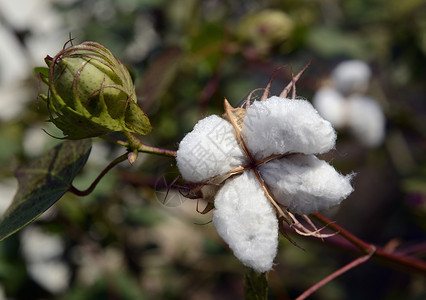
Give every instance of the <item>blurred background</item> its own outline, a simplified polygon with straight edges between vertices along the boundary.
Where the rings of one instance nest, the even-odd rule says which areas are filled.
[[[334,124],[338,132],[337,148],[324,156],[343,174],[356,173],[353,183],[355,191],[339,208],[327,214],[340,225],[370,243],[400,251],[421,259],[426,258],[426,55],[426,1],[418,0],[339,1],[335,0],[242,1],[232,0],[119,0],[0,0],[0,212],[4,211],[12,200],[17,187],[14,170],[61,141],[48,136],[43,130],[57,136],[62,135],[49,123],[45,105],[37,96],[41,88],[32,68],[43,65],[45,55],[54,56],[72,35],[75,44],[88,40],[102,43],[133,70],[139,103],[151,119],[153,132],[141,140],[146,144],[176,150],[179,142],[199,119],[214,113],[222,114],[224,96],[235,106],[241,104],[254,89],[265,87],[274,70],[284,65],[273,81],[271,94],[277,95],[291,79],[291,72],[297,73],[311,60],[311,64],[297,85],[297,95],[314,102],[320,112]],[[216,233],[211,221],[211,213],[203,215],[196,212],[197,201],[185,199],[173,188],[165,199],[167,187],[178,174],[174,159],[142,154],[134,166],[124,163],[109,173],[91,195],[80,198],[68,193],[34,223],[0,243],[0,299],[244,299],[242,284],[244,269]],[[289,234],[305,251],[300,250],[281,237],[276,269],[269,274],[270,299],[293,299],[310,286],[356,257],[320,241]],[[312,295],[312,299],[426,299],[426,280],[422,275],[392,268],[383,263],[369,262],[341,276]],[[109,162],[125,151],[97,138],[87,165],[74,184],[84,190]],[[354,60],[362,64],[361,71],[354,72],[354,66],[341,70],[341,63]]]

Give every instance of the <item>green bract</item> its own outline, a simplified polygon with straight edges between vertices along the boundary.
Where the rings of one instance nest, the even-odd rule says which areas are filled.
[[[98,136],[117,131],[130,132],[144,135],[151,131],[151,125],[148,118],[138,105],[134,87],[131,76],[125,66],[104,46],[95,42],[84,42],[84,43],[66,48],[61,51],[52,59],[48,56],[45,60],[49,68],[47,76],[41,73],[43,81],[47,81],[49,88],[49,94],[47,98],[47,102],[51,121],[64,132],[68,139],[80,139]]]

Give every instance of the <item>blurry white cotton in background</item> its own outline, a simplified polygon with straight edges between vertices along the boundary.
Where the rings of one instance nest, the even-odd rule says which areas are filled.
[[[23,80],[28,76],[29,72],[28,63],[20,43],[16,36],[0,25],[0,92],[1,96],[0,103],[0,120],[7,121],[16,117],[21,111],[28,98],[28,93],[23,84]]]
[[[27,33],[23,36],[23,40],[27,49],[31,49],[27,54],[31,61],[30,72],[34,65],[42,63],[47,53],[53,54],[59,51],[66,40],[68,33],[73,28],[65,28],[62,16],[54,9],[50,0],[13,0],[15,1],[0,0],[0,8],[1,16],[6,20],[6,24],[15,30]]]
[[[331,122],[336,129],[349,129],[361,144],[370,147],[375,147],[379,145],[383,142],[385,135],[385,124],[386,120],[382,108],[376,100],[364,95],[368,90],[371,77],[371,71],[368,65],[364,62],[357,60],[345,61],[336,66],[331,75],[331,86],[325,86],[320,88],[314,96],[313,103],[318,112],[327,120]]]
[[[28,84],[27,80],[33,76],[33,68],[38,65],[42,64],[43,60],[47,53],[55,53],[60,50],[68,35],[68,31],[64,29],[60,15],[54,10],[50,1],[46,0],[16,0],[12,1],[4,0],[0,0],[0,94],[2,95],[0,101],[0,121],[9,121],[17,118],[24,108],[25,104],[35,98],[33,90],[34,86]],[[19,40],[17,33],[21,33]]]
[[[385,117],[379,104],[375,100],[365,96],[354,95],[348,99],[348,123],[351,130],[358,139],[365,145],[373,147],[378,145],[383,141],[385,133],[384,127],[385,121]]]
[[[329,87],[323,87],[318,90],[314,96],[313,101],[315,107],[322,117],[332,123],[335,128],[339,129],[345,126],[346,120],[346,99],[337,91],[333,88]]]
[[[160,39],[156,32],[154,28],[154,24],[147,17],[141,16],[136,19],[134,26],[135,35],[133,40],[126,48],[125,53],[132,61],[137,62],[142,61],[154,47],[158,44]]]
[[[45,122],[48,124],[42,123],[37,123],[32,126],[27,128],[25,132],[24,137],[22,141],[23,147],[25,154],[29,157],[35,158],[40,156],[45,153],[48,149],[49,142],[56,143],[58,141],[52,141],[52,139],[46,132],[41,129],[45,127],[45,130],[51,134],[53,126],[50,126],[53,124]]]
[[[368,88],[371,76],[371,71],[369,67],[365,62],[358,60],[349,60],[341,63],[336,66],[332,72],[331,77],[337,90],[346,95],[354,93],[365,93]]]
[[[0,183],[0,192],[1,190],[0,197],[0,215],[2,215],[6,210],[10,204],[16,192],[18,185],[18,183],[16,179],[12,178],[4,180],[3,179]]]
[[[51,293],[57,294],[65,291],[68,286],[71,273],[68,265],[64,263],[61,257],[63,255],[65,247],[63,241],[59,236],[45,233],[43,230],[35,225],[33,225],[24,229],[21,235],[22,252],[27,264],[28,272],[34,281]]]
[[[0,300],[4,300],[9,299],[11,298],[7,298],[5,294],[5,292],[3,286],[0,285]]]

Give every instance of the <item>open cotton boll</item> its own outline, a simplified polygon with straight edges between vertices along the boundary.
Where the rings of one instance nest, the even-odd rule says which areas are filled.
[[[229,122],[215,115],[213,115],[199,121],[194,127],[193,131],[187,134],[180,143],[176,159],[179,170],[183,178],[188,181],[195,182],[201,182],[211,178],[217,175],[224,174],[230,170],[244,164],[246,158],[241,148],[239,147],[233,127]]]
[[[346,108],[346,100],[338,91],[333,88],[327,87],[323,87],[318,90],[315,94],[313,100],[314,106],[322,117],[328,121],[336,128],[340,128],[344,127],[347,121]]]
[[[330,208],[337,205],[349,195],[353,190],[350,182],[351,176],[344,176],[339,174],[332,166],[313,155],[294,154],[278,160],[271,161],[259,167],[261,175],[267,185],[271,190],[276,200],[281,204],[288,207],[290,211],[300,214],[308,214]]]
[[[277,252],[278,242],[278,223],[275,211],[270,202],[266,197],[261,187],[259,182],[252,171],[245,171],[240,175],[227,180],[225,184],[219,191],[215,199],[215,210],[213,214],[213,222],[218,233],[230,247],[233,251],[235,256],[245,265],[252,268],[258,272],[265,272],[271,269]]]
[[[369,66],[364,62],[360,60],[349,60],[341,63],[336,66],[332,72],[331,77],[334,83],[336,88],[341,92],[346,95],[353,93],[364,93],[368,88],[371,76],[371,71]]]
[[[349,126],[354,134],[364,145],[372,147],[379,145],[383,141],[385,134],[385,116],[379,104],[374,100],[365,96],[357,96],[349,97],[348,104]]]
[[[273,154],[298,153],[310,154],[319,153],[325,153],[334,147],[336,138],[336,134],[330,123],[322,118],[309,102],[304,100],[292,100],[274,96],[264,101],[257,101],[248,108],[243,125],[242,134],[249,150],[256,159],[260,160]]]

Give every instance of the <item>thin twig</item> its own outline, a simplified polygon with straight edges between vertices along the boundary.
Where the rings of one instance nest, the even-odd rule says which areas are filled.
[[[128,148],[129,147],[129,143],[121,140],[117,140],[112,138],[108,136],[101,136],[101,138],[107,141],[114,143],[114,144]]]
[[[129,132],[123,132],[126,137],[128,141],[128,145],[126,146],[132,150],[138,150],[136,151],[147,153],[154,154],[171,157],[176,157],[177,153],[176,151],[149,146],[142,143],[136,136]]]
[[[141,144],[137,150],[140,152],[154,154],[171,157],[176,157],[177,153],[176,151],[172,150],[165,149]]]
[[[172,157],[176,157],[176,151],[165,149],[155,147],[142,144],[135,136],[129,133],[125,134],[129,139],[129,137],[133,140],[137,139],[138,141],[136,144],[136,148],[131,150],[137,150],[140,152],[155,154],[159,155]],[[130,142],[123,141],[121,140],[117,140],[107,136],[102,136],[102,138],[117,145],[122,146],[128,148],[133,148],[130,146]],[[133,143],[132,146],[134,146]]]
[[[328,225],[329,228],[337,232],[339,232],[339,235],[343,237],[356,246],[365,253],[369,253],[371,246],[367,243],[366,243],[345,229],[341,227],[324,216],[318,213],[313,213],[312,215],[316,218],[323,223]]]
[[[375,248],[372,248],[368,254],[361,256],[344,266],[334,272],[321,280],[312,286],[304,292],[298,297],[294,300],[302,300],[307,298],[308,297],[320,288],[334,279],[346,272],[368,261],[375,252]]]
[[[384,250],[377,248],[374,254],[374,259],[380,260],[388,265],[392,265],[395,267],[403,268],[411,272],[416,272],[421,274],[426,275],[426,262],[411,257],[396,253],[390,253]],[[334,223],[324,216],[318,213],[314,213],[313,216],[322,222],[322,223],[327,224],[329,228],[335,231],[339,231],[339,236],[350,242],[351,244],[355,246],[364,253],[370,253],[371,249],[376,246],[368,244],[335,223]],[[340,246],[343,248],[345,246]]]
[[[86,196],[92,192],[95,188],[99,182],[108,172],[110,170],[115,166],[120,163],[126,160],[128,155],[128,151],[126,153],[118,157],[113,161],[104,169],[87,189],[82,191],[76,188],[72,185],[70,186],[69,191],[79,196]]]

